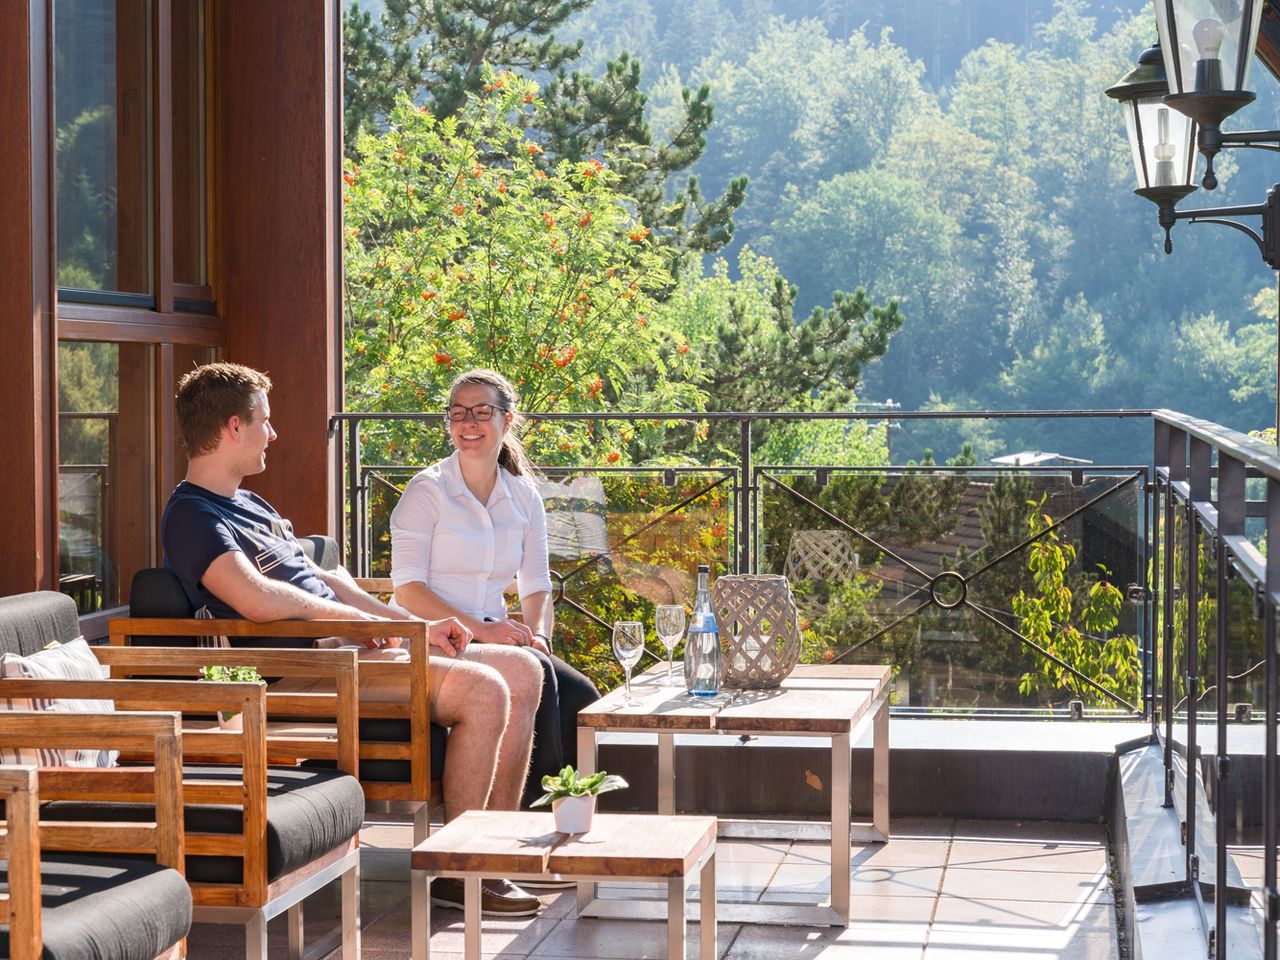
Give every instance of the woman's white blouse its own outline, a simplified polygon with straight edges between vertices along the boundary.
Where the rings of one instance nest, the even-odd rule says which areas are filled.
[[[464,483],[456,453],[422,470],[411,479],[390,519],[392,542],[392,583],[397,587],[410,582],[422,582],[439,597],[467,615],[503,619],[507,613],[502,591],[515,579],[520,597],[551,590],[544,505],[532,481],[498,468],[498,478],[487,504],[481,504]]]

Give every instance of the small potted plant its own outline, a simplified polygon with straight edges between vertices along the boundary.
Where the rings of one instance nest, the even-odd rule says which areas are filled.
[[[557,776],[545,775],[540,784],[546,793],[532,803],[531,807],[551,805],[557,831],[570,834],[584,833],[590,830],[598,794],[627,787],[627,782],[620,776],[610,775],[603,771],[582,778],[572,766],[565,766]]]
[[[254,683],[264,684],[264,680],[253,666],[227,666],[216,665],[200,667],[200,679],[211,682]],[[216,714],[219,727],[225,730],[242,731],[243,718],[240,711],[221,710]]]

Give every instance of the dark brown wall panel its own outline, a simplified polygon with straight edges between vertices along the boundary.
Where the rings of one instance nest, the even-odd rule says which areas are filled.
[[[4,345],[0,382],[0,404],[12,429],[5,432],[4,469],[0,471],[0,503],[7,504],[0,528],[0,595],[41,588],[56,588],[57,550],[56,511],[56,416],[54,382],[56,354],[54,337],[52,259],[50,239],[49,27],[52,16],[45,0],[8,0],[0,5],[0,166],[0,211],[0,340]]]
[[[334,486],[327,423],[337,404],[341,357],[337,342],[340,254],[336,203],[340,144],[340,40],[338,0],[230,0],[219,5],[216,30],[217,136],[217,187],[220,211],[218,304],[227,326],[227,359],[267,370],[274,383],[270,406],[279,439],[272,447],[267,472],[248,483],[294,521],[298,533],[332,532]]]

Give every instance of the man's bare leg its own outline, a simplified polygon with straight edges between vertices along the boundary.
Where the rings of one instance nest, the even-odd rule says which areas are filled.
[[[494,775],[510,712],[510,695],[506,683],[494,669],[469,659],[447,660],[442,657],[432,657],[431,668],[433,694],[431,707],[433,720],[450,728],[443,775],[445,821],[452,820],[465,811],[486,809],[494,783]]]
[[[487,809],[515,810],[519,807],[531,756],[534,718],[542,692],[542,668],[536,658],[520,648],[494,644],[472,644],[467,648],[466,657],[476,656],[484,666],[491,668],[501,676],[509,692],[509,710],[506,727],[497,756],[497,767]]]

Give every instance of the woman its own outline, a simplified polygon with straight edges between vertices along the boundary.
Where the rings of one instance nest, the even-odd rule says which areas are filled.
[[[476,642],[519,646],[538,658],[543,670],[543,690],[535,722],[534,751],[524,795],[525,804],[540,794],[541,777],[576,762],[576,713],[600,695],[589,679],[550,653],[553,616],[544,506],[531,476],[532,469],[516,432],[521,422],[515,390],[506,378],[491,370],[473,370],[458,376],[449,390],[445,421],[456,452],[423,470],[410,481],[391,517],[392,573],[396,603],[414,615],[434,619],[456,617],[473,632]],[[515,578],[523,622],[509,617],[503,594]]]

